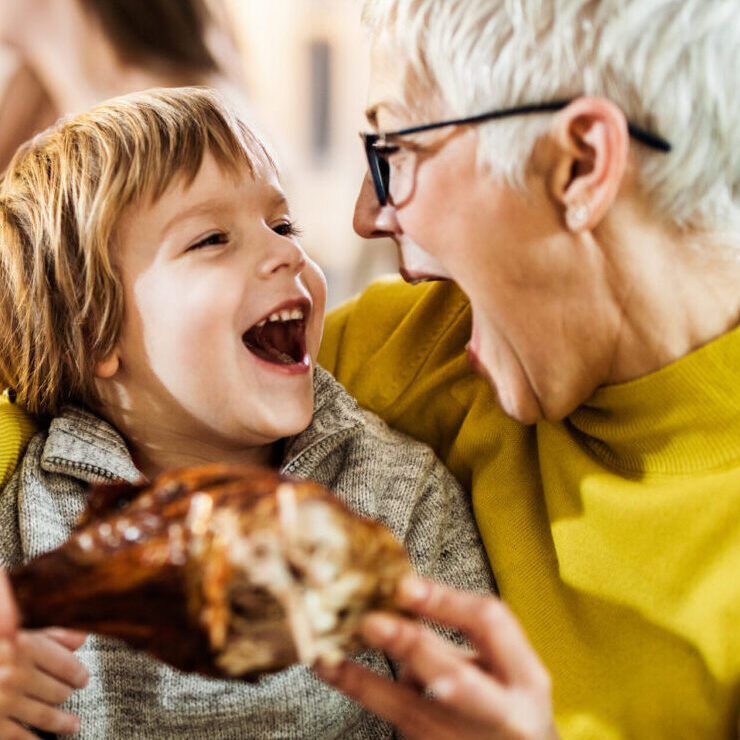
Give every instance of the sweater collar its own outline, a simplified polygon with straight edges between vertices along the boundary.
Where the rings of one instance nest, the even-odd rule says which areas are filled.
[[[611,467],[630,473],[681,474],[720,469],[740,461],[740,326],[660,370],[629,382],[601,388],[566,420],[586,447]]]
[[[65,405],[58,416],[51,421],[41,458],[41,466],[45,471],[74,477],[86,483],[102,483],[121,480],[133,483],[141,479],[142,475],[135,465],[123,438],[112,425],[84,408],[72,405]]]
[[[48,472],[72,476],[86,483],[99,483],[120,480],[134,483],[142,478],[141,473],[136,467],[124,439],[111,424],[84,408],[67,404],[51,422],[41,459],[41,467]],[[306,476],[310,475],[331,452],[346,439],[360,433],[365,423],[363,414],[349,394],[322,368],[317,366],[314,373],[314,412],[310,426],[298,435],[285,440],[283,470]]]

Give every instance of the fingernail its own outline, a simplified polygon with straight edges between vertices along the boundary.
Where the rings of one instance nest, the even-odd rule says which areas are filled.
[[[390,617],[379,614],[374,614],[369,616],[364,620],[363,627],[363,634],[367,640],[384,642],[390,639],[396,632],[397,626],[394,620]]]
[[[454,682],[449,678],[443,677],[435,680],[428,685],[428,690],[432,693],[434,697],[445,700],[452,695],[454,688]]]
[[[83,666],[78,672],[76,678],[76,685],[81,688],[85,686],[88,682],[90,677],[89,670]]]
[[[409,605],[416,604],[424,600],[429,595],[429,588],[427,584],[418,578],[411,576],[407,576],[401,582],[398,595],[400,603]]]
[[[70,723],[70,734],[77,734],[81,728],[81,724],[79,718],[75,717]]]

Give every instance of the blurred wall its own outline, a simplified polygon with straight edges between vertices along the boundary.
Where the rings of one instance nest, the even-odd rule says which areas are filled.
[[[244,56],[249,91],[262,129],[275,148],[284,175],[283,182],[295,216],[303,231],[302,244],[328,275],[330,305],[334,305],[360,290],[372,277],[398,269],[395,252],[389,240],[366,242],[355,235],[351,225],[354,202],[366,165],[357,131],[368,128],[364,118],[369,69],[369,44],[360,22],[362,0],[227,0]]]

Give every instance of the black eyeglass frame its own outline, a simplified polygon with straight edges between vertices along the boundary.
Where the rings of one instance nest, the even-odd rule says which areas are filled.
[[[574,98],[546,103],[525,105],[483,113],[468,117],[424,124],[383,133],[369,133],[361,132],[360,136],[363,141],[369,167],[380,206],[386,206],[388,198],[390,177],[389,165],[376,148],[376,144],[397,137],[455,125],[471,124],[524,114],[557,111],[572,103]],[[673,146],[664,138],[628,122],[628,131],[631,136],[645,145],[662,152],[670,152]]]

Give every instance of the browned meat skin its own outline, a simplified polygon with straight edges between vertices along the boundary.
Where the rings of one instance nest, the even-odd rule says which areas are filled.
[[[353,514],[327,490],[315,483],[291,479],[270,470],[248,466],[208,465],[161,475],[151,486],[122,484],[92,487],[87,508],[69,542],[10,574],[25,627],[66,626],[117,637],[180,669],[214,676],[249,677],[281,669],[307,656],[312,659],[331,648],[343,652],[361,647],[357,629],[360,615],[369,608],[391,608],[395,584],[410,568],[405,552],[383,526]],[[308,608],[308,592],[314,605],[325,593],[328,606]],[[351,571],[343,583],[352,585],[338,590],[337,583]]]

